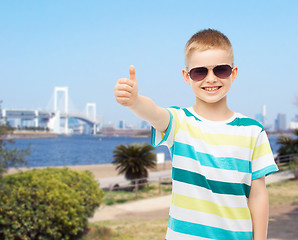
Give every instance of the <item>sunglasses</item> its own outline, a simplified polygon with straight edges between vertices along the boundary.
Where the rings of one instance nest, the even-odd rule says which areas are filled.
[[[204,79],[208,74],[209,69],[205,67],[198,67],[191,69],[188,73],[190,77],[193,81],[200,81]],[[229,65],[218,65],[213,68],[212,69],[213,72],[215,76],[216,76],[219,78],[224,79],[230,76],[232,72],[233,68]]]

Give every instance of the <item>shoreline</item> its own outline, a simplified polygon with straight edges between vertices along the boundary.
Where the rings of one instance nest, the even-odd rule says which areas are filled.
[[[53,138],[57,138],[59,135],[55,133],[47,132],[41,132],[23,131],[15,131],[12,133],[10,133],[6,135],[1,137],[1,139],[6,140],[10,140],[27,139],[34,139]]]
[[[93,164],[89,165],[83,165],[63,166],[58,166],[38,167],[31,167],[13,168],[9,168],[5,174],[5,175],[9,174],[13,174],[19,172],[31,170],[35,169],[54,168],[63,168],[65,167],[73,170],[82,171],[87,170],[91,172],[97,180],[97,178],[104,178],[115,177],[119,176],[117,170],[115,169],[115,165],[111,164]],[[171,169],[171,160],[166,160],[164,164],[157,164],[156,168],[154,169],[149,170],[149,172],[153,172],[167,170]]]

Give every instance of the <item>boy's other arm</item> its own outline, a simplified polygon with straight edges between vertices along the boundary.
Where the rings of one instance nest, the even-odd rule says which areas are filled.
[[[166,131],[170,121],[170,116],[169,112],[165,109],[156,105],[153,100],[147,97],[138,94],[138,87],[137,80],[135,74],[135,70],[134,66],[129,66],[129,72],[130,76],[128,80],[128,78],[122,78],[118,80],[114,90],[115,97],[117,102],[122,105],[128,107],[132,111],[139,117],[144,120],[149,122],[155,129],[161,132],[165,132]]]
[[[248,207],[249,207],[252,219],[253,229],[253,239],[256,240],[267,240],[268,218],[269,212],[268,193],[266,188],[265,177],[261,177],[261,178],[253,180],[251,184],[251,188],[250,193],[248,200]]]

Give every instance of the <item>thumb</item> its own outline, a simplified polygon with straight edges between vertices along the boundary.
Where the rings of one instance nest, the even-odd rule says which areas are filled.
[[[136,81],[135,70],[135,68],[132,64],[129,68],[130,79]]]

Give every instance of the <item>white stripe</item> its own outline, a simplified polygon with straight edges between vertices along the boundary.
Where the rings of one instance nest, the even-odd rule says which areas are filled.
[[[271,165],[275,165],[275,163],[274,158],[272,153],[271,153],[269,154],[268,154],[259,158],[253,160],[252,163],[252,172],[254,172],[262,169]]]
[[[178,220],[189,222],[197,224],[219,228],[231,231],[252,231],[252,221],[249,219],[229,219],[212,214],[208,213],[200,212],[182,208],[171,205],[170,216]]]
[[[228,170],[210,167],[208,166],[202,166],[199,161],[195,160],[194,159],[181,156],[176,156],[175,154],[175,158],[173,162],[173,167],[186,170],[192,172],[199,173],[206,177],[207,179],[212,180],[224,182],[235,183],[244,183],[248,185],[252,184],[251,183],[251,175],[252,174],[248,173],[239,172],[235,170]]]
[[[212,191],[205,188],[185,183],[173,180],[173,187],[174,193],[203,200],[210,201],[220,206],[233,207],[247,207],[247,199],[245,196],[229,195],[213,193]]]
[[[217,145],[211,145],[207,144],[204,140],[192,138],[190,137],[188,132],[180,130],[177,134],[175,138],[175,141],[179,142],[193,146],[195,151],[198,152],[210,154],[214,155],[216,157],[228,157],[240,159],[249,161],[250,160],[252,155],[252,151],[251,149],[237,146]]]
[[[176,232],[169,228],[168,227],[166,238],[168,240],[211,240],[208,238],[209,239],[205,238],[199,237],[191,235],[188,235],[181,233]]]
[[[154,128],[155,136],[154,141],[155,145],[157,145],[161,142],[162,138],[161,137],[161,133],[155,129]]]
[[[260,127],[256,126],[234,126],[223,124],[225,125],[208,125],[208,123],[198,121],[193,118],[185,117],[188,125],[196,127],[199,127],[202,133],[208,133],[216,135],[218,134],[233,135],[250,137],[254,137],[257,138],[261,130]]]
[[[261,132],[258,138],[255,147],[256,145],[256,147],[265,143],[269,141],[267,135],[265,131]]]

